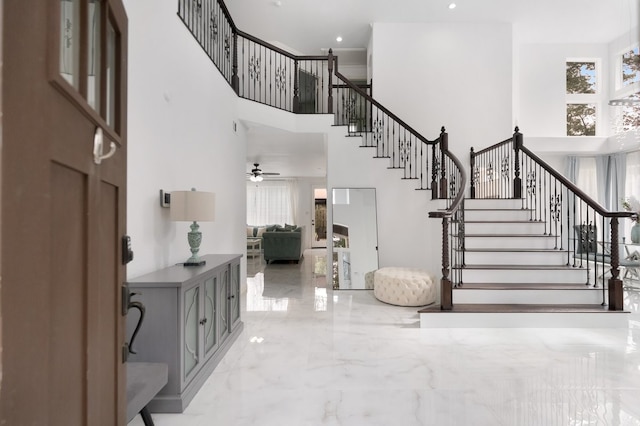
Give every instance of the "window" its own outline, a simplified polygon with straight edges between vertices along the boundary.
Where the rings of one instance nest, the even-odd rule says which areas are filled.
[[[247,225],[256,226],[278,224],[282,225],[286,224],[294,224],[293,192],[295,185],[288,181],[263,181],[258,184],[251,182],[247,182]]]
[[[567,105],[567,136],[596,136],[596,104],[575,104],[571,103]]]
[[[636,46],[636,47],[622,54],[622,86],[624,87],[636,83],[640,82],[640,47]]]
[[[566,93],[567,97],[566,118],[566,132],[567,136],[596,136],[596,124],[597,120],[599,88],[598,61],[593,59],[589,60],[566,60]]]
[[[596,62],[566,62],[566,94],[596,94]]]

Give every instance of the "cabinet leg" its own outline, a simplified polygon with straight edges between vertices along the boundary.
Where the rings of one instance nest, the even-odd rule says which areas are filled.
[[[155,426],[153,421],[151,415],[146,406],[140,411],[140,414],[143,420],[145,426]]]

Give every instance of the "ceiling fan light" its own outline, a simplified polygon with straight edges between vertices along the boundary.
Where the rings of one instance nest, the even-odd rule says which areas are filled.
[[[252,174],[250,177],[250,181],[255,182],[261,182],[263,179],[264,178],[260,175],[256,174]]]

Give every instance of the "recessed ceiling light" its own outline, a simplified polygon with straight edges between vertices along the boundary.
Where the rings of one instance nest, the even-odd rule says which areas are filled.
[[[450,9],[455,9],[457,5],[454,3],[450,3],[448,7]]]
[[[343,38],[340,36],[339,35],[336,39],[337,42],[339,43],[343,41]]]
[[[279,7],[283,6],[282,5],[282,2],[278,0],[273,2],[274,6]]]

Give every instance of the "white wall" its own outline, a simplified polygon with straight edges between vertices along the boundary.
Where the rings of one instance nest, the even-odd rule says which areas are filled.
[[[136,257],[128,266],[127,276],[131,278],[185,260],[190,254],[186,238],[189,223],[174,223],[169,220],[169,210],[159,207],[159,190],[187,190],[192,187],[216,193],[216,222],[200,224],[203,237],[200,253],[245,253],[245,216],[237,212],[246,212],[245,177],[246,138],[240,124],[234,132],[234,123],[237,119],[237,97],[177,16],[175,3],[149,0],[124,0],[131,30],[129,34],[128,153],[128,230]],[[243,260],[243,283],[246,274]]]
[[[598,72],[600,76],[598,82],[599,88],[597,94],[590,98],[597,103],[597,116],[596,135],[606,137],[609,133],[608,101],[609,81],[606,77],[609,73],[609,67],[608,48],[606,43],[600,44],[526,44],[519,46],[519,73],[517,77],[520,96],[519,114],[516,118],[521,131],[531,137],[566,137],[566,106],[567,102],[566,87],[566,63],[568,59],[577,59],[584,60],[593,59],[599,62]]]
[[[438,208],[437,203],[430,201],[431,192],[427,191],[415,191],[415,181],[401,180],[402,171],[388,169],[388,159],[373,159],[374,150],[359,147],[360,139],[352,137],[346,138],[344,128],[332,128],[328,134],[328,158],[327,187],[330,195],[332,188],[376,188],[379,263],[379,267],[392,266],[426,268],[439,280],[441,273],[441,249],[440,224],[438,220],[428,218],[428,212]],[[328,208],[329,218],[328,223],[332,223],[332,211]]]
[[[450,149],[464,160],[468,157],[468,150],[471,146],[478,147],[488,146],[509,136],[513,130],[512,109],[512,33],[510,24],[494,23],[457,23],[399,24],[375,23],[372,31],[373,77],[375,98],[406,122],[429,139],[434,139],[438,136],[440,127],[444,125],[449,133]]]

